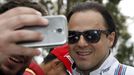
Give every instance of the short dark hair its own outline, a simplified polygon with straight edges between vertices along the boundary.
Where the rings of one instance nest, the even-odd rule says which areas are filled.
[[[107,29],[108,29],[110,33],[113,32],[115,32],[115,38],[114,42],[112,46],[112,48],[116,45],[117,41],[117,35],[116,26],[114,21],[112,17],[105,7],[103,5],[96,2],[90,2],[92,1],[88,2],[85,2],[76,4],[73,8],[72,6],[72,8],[68,14],[67,17],[68,23],[69,21],[71,16],[77,12],[79,12],[91,10],[98,12],[102,15],[105,21]]]
[[[43,16],[47,15],[47,10],[41,6],[41,4],[34,2],[33,2],[29,0],[10,0],[0,6],[0,14],[6,12],[6,11],[16,7],[22,6],[25,7],[29,7],[34,9],[42,13],[42,15],[45,15]]]
[[[43,63],[46,64],[52,61],[57,58],[54,54],[50,53],[44,58]]]

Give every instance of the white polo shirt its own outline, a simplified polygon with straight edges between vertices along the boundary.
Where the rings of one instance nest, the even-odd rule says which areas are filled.
[[[112,53],[110,53],[110,55],[108,57],[101,66],[97,69],[89,73],[91,74],[88,75],[134,75],[134,67],[129,66],[122,64],[120,64],[118,60],[114,57]],[[74,70],[73,68],[73,75],[81,75],[83,74],[78,73],[75,68]]]

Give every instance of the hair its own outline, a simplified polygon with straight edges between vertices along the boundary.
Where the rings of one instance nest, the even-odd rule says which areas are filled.
[[[43,63],[46,64],[52,61],[57,58],[55,55],[50,52],[45,58],[44,57]]]
[[[6,11],[16,7],[21,7],[21,6],[25,7],[29,7],[34,9],[42,13],[42,15],[45,15],[43,16],[47,15],[47,10],[41,6],[41,4],[34,2],[33,2],[29,0],[10,0],[0,6],[0,14],[6,12]]]
[[[96,2],[86,2],[82,3],[79,3],[77,4],[73,7],[72,8],[68,14],[67,17],[68,23],[72,15],[78,12],[82,12],[92,10],[100,13],[103,17],[106,24],[106,26],[110,34],[113,32],[115,32],[115,38],[114,42],[112,46],[112,48],[116,45],[117,41],[118,37],[117,39],[117,34],[116,27],[115,23],[112,17],[105,7],[102,5]]]

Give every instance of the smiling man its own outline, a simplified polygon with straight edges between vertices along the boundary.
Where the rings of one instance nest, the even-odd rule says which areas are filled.
[[[104,6],[101,5],[101,4],[94,2],[84,2],[86,3],[81,3],[74,6],[70,11],[67,17],[68,21],[69,36],[68,37],[69,51],[70,55],[74,61],[76,65],[74,70],[73,71],[73,75],[133,75],[134,73],[134,68],[126,65],[124,65],[118,62],[118,60],[113,56],[111,51],[112,49],[115,45],[117,41],[117,37],[116,26],[111,16]]]

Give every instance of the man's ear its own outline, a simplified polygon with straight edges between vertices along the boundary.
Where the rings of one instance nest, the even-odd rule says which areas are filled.
[[[110,48],[113,46],[115,38],[115,32],[112,32],[112,33],[108,35],[109,45]]]

